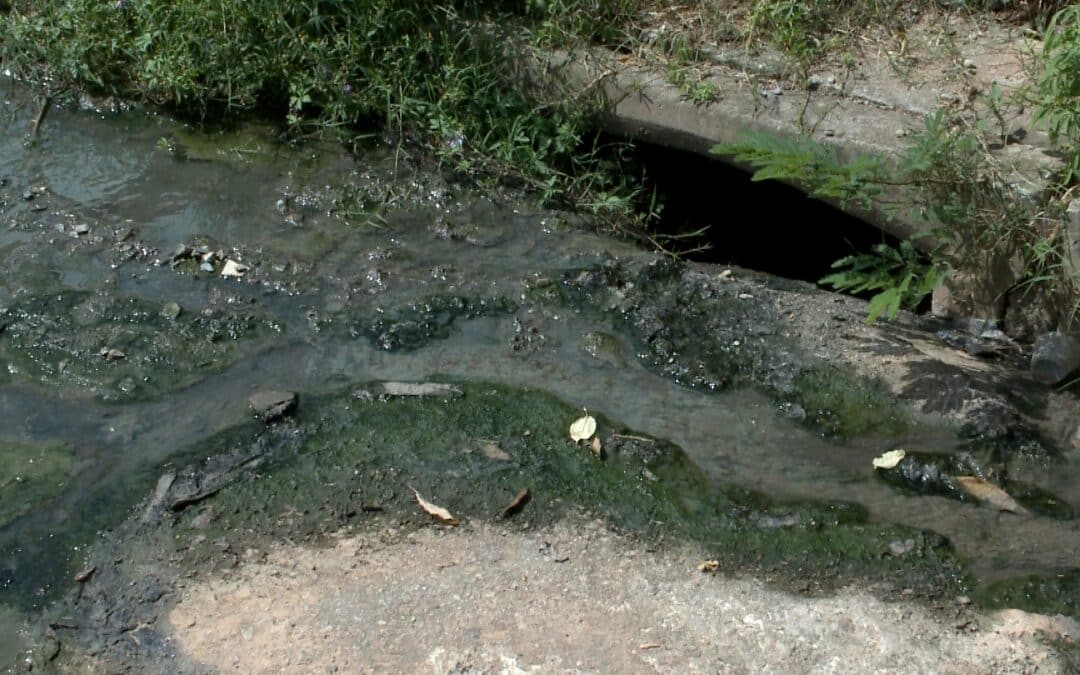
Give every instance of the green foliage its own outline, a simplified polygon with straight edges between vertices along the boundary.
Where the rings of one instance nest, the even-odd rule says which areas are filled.
[[[600,169],[595,154],[580,151],[598,100],[569,94],[512,55],[528,53],[528,43],[619,39],[619,28],[636,10],[639,0],[531,0],[524,5],[496,0],[448,0],[443,4],[418,0],[302,0],[181,0],[174,2],[79,0],[17,0],[0,26],[0,54],[6,67],[54,89],[77,87],[163,104],[190,118],[218,122],[254,114],[280,121],[294,136],[331,127],[353,133],[378,129],[400,141],[409,139],[436,153],[450,167],[474,178],[508,180],[537,189],[546,201],[568,202],[583,197],[576,189],[596,182],[580,178]],[[632,180],[614,173],[615,191],[631,200],[635,187]]]
[[[1041,72],[1036,83],[1034,95],[1036,105],[1035,121],[1047,123],[1051,138],[1063,146],[1068,154],[1068,170],[1066,181],[1071,182],[1080,177],[1080,5],[1071,4],[1053,16],[1046,30],[1039,64]]]
[[[805,136],[776,137],[766,133],[746,132],[741,142],[715,146],[712,153],[728,156],[755,169],[752,181],[779,180],[796,184],[814,197],[837,202],[843,208],[857,208],[868,209],[883,192],[887,174],[885,163],[877,158],[864,155],[847,162],[840,161],[834,149]]]
[[[828,30],[828,0],[757,0],[750,9],[748,20],[748,32],[750,36],[763,35],[804,67],[821,56],[827,46],[823,38]]]
[[[913,309],[937,286],[944,280],[948,269],[941,261],[930,258],[918,251],[910,241],[903,241],[896,247],[883,243],[875,245],[869,253],[856,254],[839,259],[831,266],[838,271],[821,278],[818,283],[831,286],[833,289],[853,293],[875,292],[868,305],[868,322],[872,322],[881,316],[893,319],[901,307]]]

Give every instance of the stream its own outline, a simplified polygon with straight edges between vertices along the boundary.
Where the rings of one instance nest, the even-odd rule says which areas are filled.
[[[418,169],[403,150],[377,145],[355,158],[329,142],[284,147],[259,126],[206,136],[155,112],[53,108],[33,144],[26,137],[39,103],[8,81],[0,81],[0,304],[0,503],[0,663],[11,663],[25,647],[25,627],[33,612],[53,600],[96,531],[118,524],[151,491],[161,468],[201,441],[250,419],[245,400],[259,388],[298,391],[302,401],[373,381],[446,379],[536,389],[679,447],[712,480],[758,491],[776,499],[846,500],[864,506],[872,520],[931,530],[947,537],[981,582],[1025,574],[1052,574],[1075,568],[1080,532],[1074,519],[1024,518],[941,497],[913,497],[874,479],[870,460],[890,447],[940,452],[959,447],[953,432],[921,425],[899,437],[831,440],[786,415],[765,395],[744,387],[715,392],[684,387],[640,360],[641,342],[602,311],[536,300],[530,289],[612,260],[647,260],[652,254],[577,226],[569,214],[539,211],[514,198],[488,198]],[[1080,509],[1080,485],[1074,463],[1031,468],[1029,479]],[[247,267],[240,277],[222,277],[227,259]]]

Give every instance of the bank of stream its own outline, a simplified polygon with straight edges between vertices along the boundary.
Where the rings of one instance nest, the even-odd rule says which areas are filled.
[[[269,131],[253,127],[207,137],[152,112],[55,109],[33,143],[25,136],[37,111],[27,93],[3,81],[0,153],[0,661],[54,658],[59,642],[132,664],[166,650],[159,640],[122,640],[186,572],[240,564],[238,551],[271,541],[313,540],[377,517],[408,529],[428,526],[408,486],[470,521],[491,518],[522,488],[529,488],[528,523],[549,526],[580,510],[642,537],[696,542],[730,572],[760,572],[796,593],[818,594],[855,582],[875,583],[887,597],[918,597],[931,603],[970,594],[986,606],[1013,606],[1078,616],[1076,449],[1035,422],[1041,417],[1067,425],[1076,403],[1015,379],[1011,354],[953,372],[944,366],[912,378],[907,398],[832,357],[840,339],[858,334],[862,305],[803,284],[729,267],[679,264],[591,231],[577,215],[538,211],[513,195],[482,195],[451,182],[392,147],[375,146],[353,158],[331,143],[281,146]],[[1028,516],[1005,512],[956,494],[887,483],[874,473],[872,458],[901,446],[914,457],[963,457],[967,468],[1000,483],[1024,486]],[[247,397],[264,389],[298,393],[296,414],[269,424],[253,420]],[[604,459],[567,438],[567,427],[585,409],[599,419]],[[436,396],[396,397],[387,382],[443,382]],[[887,362],[903,356],[855,337],[847,348]],[[912,325],[904,329],[937,339],[931,327]]]

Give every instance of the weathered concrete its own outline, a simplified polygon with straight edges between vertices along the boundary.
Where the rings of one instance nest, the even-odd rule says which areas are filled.
[[[980,34],[968,44],[958,44],[954,57],[931,60],[901,75],[885,55],[866,54],[849,70],[824,67],[802,84],[783,70],[782,61],[776,54],[750,56],[739,50],[714,50],[706,78],[720,93],[716,103],[697,105],[669,80],[665,71],[639,60],[596,49],[587,53],[555,53],[549,60],[550,71],[577,86],[597,86],[608,105],[603,121],[606,130],[660,145],[712,156],[710,150],[717,144],[739,141],[748,131],[785,136],[807,134],[835,148],[842,159],[866,154],[895,159],[907,149],[912,135],[924,126],[923,117],[944,105],[988,117],[985,105],[979,100],[995,83],[1006,94],[1024,84],[1023,56],[1032,48],[1030,42],[1002,29]],[[1047,135],[1032,126],[1029,114],[1015,105],[1003,112],[1013,140],[993,152],[1018,195],[1038,203],[1045,198],[1050,178],[1061,170],[1064,162],[1048,153],[1050,143]],[[870,213],[855,213],[902,239],[927,228],[927,222],[914,212],[889,218],[883,209],[876,208]],[[887,195],[889,201],[903,196]]]
[[[931,26],[912,27],[910,44],[917,43],[916,32],[923,31],[921,47],[901,56],[883,49],[866,49],[855,63],[839,66],[823,66],[807,78],[796,77],[777,54],[748,54],[745,49],[716,47],[705,52],[713,61],[698,68],[719,93],[716,103],[697,105],[669,80],[664,67],[635,57],[602,51],[553,55],[548,62],[551,72],[578,87],[597,87],[608,105],[603,120],[606,130],[656,144],[707,155],[716,144],[738,141],[749,131],[779,136],[808,135],[836,149],[841,160],[867,155],[896,159],[908,148],[915,133],[924,127],[924,117],[944,106],[963,114],[966,118],[990,120],[1009,140],[992,151],[1009,188],[1036,213],[1047,202],[1053,178],[1063,170],[1063,161],[1052,153],[1048,135],[1032,124],[1031,113],[1018,104],[1003,104],[998,111],[990,111],[985,98],[995,84],[1005,99],[1025,83],[1025,60],[1039,46],[1015,29],[997,25],[984,26],[957,20],[946,49],[929,38]],[[955,275],[937,295],[934,306],[940,316],[965,318],[971,316],[1003,322],[1016,315],[1020,304],[1030,309],[1033,299],[1027,295],[1010,304],[1025,267],[1017,252],[1008,252],[983,268]],[[847,209],[900,239],[925,231],[932,225],[904,192],[897,188],[867,212]],[[1016,320],[1019,338],[1064,325],[1061,306],[1049,306],[1034,313],[1043,320]],[[931,249],[939,243],[922,237],[915,244]]]

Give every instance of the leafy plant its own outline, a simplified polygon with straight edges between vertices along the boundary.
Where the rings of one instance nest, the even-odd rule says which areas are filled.
[[[870,253],[856,254],[839,259],[831,266],[838,271],[819,279],[819,284],[828,285],[836,290],[857,294],[868,292],[874,293],[869,302],[867,322],[872,322],[883,316],[890,319],[894,318],[901,307],[913,309],[936,287],[943,282],[949,269],[940,259],[922,254],[910,241],[904,240],[896,247],[883,243],[873,246]]]
[[[1080,5],[1071,4],[1057,12],[1050,21],[1044,36],[1043,48],[1039,62],[1041,72],[1036,83],[1034,95],[1036,105],[1035,122],[1046,122],[1052,139],[1065,147],[1068,155],[1068,170],[1066,181],[1071,182],[1080,177]]]

